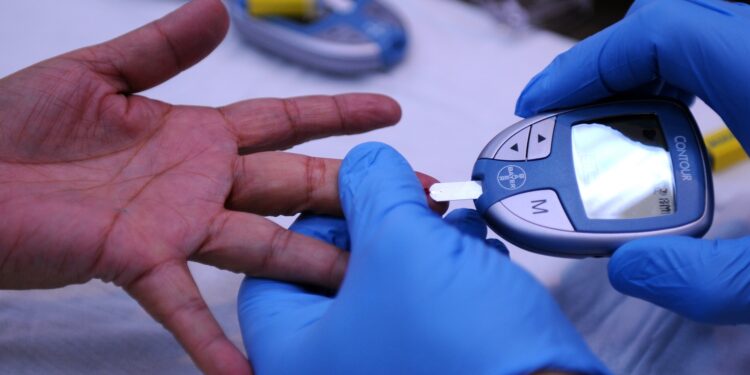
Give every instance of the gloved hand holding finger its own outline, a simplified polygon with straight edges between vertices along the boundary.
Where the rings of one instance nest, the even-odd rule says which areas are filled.
[[[366,94],[247,100],[219,108],[174,105],[138,95],[198,63],[222,41],[230,21],[220,0],[193,0],[161,19],[108,42],[74,51],[42,62],[0,79],[0,289],[54,288],[99,279],[121,286],[176,337],[203,372],[211,373],[239,373],[251,371],[242,353],[228,340],[205,303],[188,269],[188,261],[197,261],[237,272],[337,288],[343,276],[348,255],[330,244],[290,232],[262,216],[268,214],[289,214],[303,211],[341,213],[336,182],[340,161],[294,155],[277,151],[311,139],[340,134],[357,133],[395,124],[402,114],[398,103],[384,95]],[[426,185],[434,180],[423,176]]]
[[[336,296],[321,295],[307,288],[266,280],[246,279],[239,294],[238,306],[244,341],[255,370],[260,374],[296,374],[300,373],[357,374],[406,373],[412,374],[465,373],[506,374],[553,370],[592,374],[609,373],[591,353],[544,288],[498,250],[499,242],[485,240],[486,226],[474,210],[457,210],[442,219],[429,209],[420,184],[406,161],[393,149],[381,144],[360,145],[347,155],[340,170],[340,193],[346,220],[320,217],[303,217],[290,229],[343,246],[350,246],[351,258],[344,282]]]

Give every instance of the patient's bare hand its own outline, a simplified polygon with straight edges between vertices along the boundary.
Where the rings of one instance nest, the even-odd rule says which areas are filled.
[[[346,266],[346,254],[328,245],[288,231],[260,216],[301,212],[339,213],[336,178],[339,162],[277,152],[306,140],[330,135],[362,132],[399,121],[399,105],[386,97],[362,94],[244,101],[221,108],[175,106],[133,94],[165,81],[203,58],[224,38],[229,20],[220,0],[196,0],[164,18],[110,42],[79,50],[38,64],[0,80],[0,289],[54,288],[98,278],[121,286],[161,323],[172,332],[204,371],[215,373],[250,372],[246,359],[227,339],[206,306],[186,265],[189,259],[237,272],[333,287],[339,284]]]

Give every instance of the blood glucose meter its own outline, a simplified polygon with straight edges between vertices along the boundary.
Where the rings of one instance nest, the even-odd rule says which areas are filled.
[[[711,224],[713,209],[712,181],[705,147],[693,117],[683,104],[669,100],[655,99],[612,102],[545,114],[519,122],[503,131],[491,140],[481,153],[474,167],[472,177],[476,194],[475,205],[493,230],[502,237],[524,249],[551,255],[568,257],[607,256],[625,242],[646,236],[669,235],[703,236]],[[438,183],[430,192],[440,200],[451,200],[450,184],[442,189]]]
[[[387,70],[402,61],[405,55],[407,46],[407,33],[403,23],[395,13],[377,0],[318,0],[316,8],[316,15],[309,18],[274,17],[257,17],[249,14],[248,0],[231,0],[228,5],[234,23],[246,41],[260,48],[292,61],[323,71],[340,74],[358,74],[376,70]]]

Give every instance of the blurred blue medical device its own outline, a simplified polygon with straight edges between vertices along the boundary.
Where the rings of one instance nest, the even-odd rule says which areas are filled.
[[[389,69],[403,60],[407,47],[407,33],[403,23],[395,13],[380,2],[373,0],[319,0],[313,3],[313,14],[302,17],[276,16],[254,16],[252,0],[231,0],[229,8],[235,25],[247,42],[259,48],[300,64],[331,73],[350,75]]]
[[[433,185],[430,195],[436,200],[475,199],[475,205],[493,230],[504,238],[524,249],[551,255],[568,257],[607,256],[624,243],[642,237],[661,235],[703,236],[712,223],[713,203],[712,181],[705,147],[696,124],[690,112],[682,103],[664,99],[614,102],[543,114],[517,123],[498,134],[482,151],[475,165],[471,182]]]

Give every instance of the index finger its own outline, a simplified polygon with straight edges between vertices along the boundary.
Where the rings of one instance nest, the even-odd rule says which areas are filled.
[[[318,158],[284,152],[261,152],[241,157],[235,168],[235,178],[232,190],[227,202],[227,207],[234,210],[246,211],[262,215],[292,215],[302,212],[311,212],[319,214],[338,215],[342,214],[338,193],[337,181],[341,160]],[[427,175],[417,172],[417,176],[426,192],[437,180]],[[428,197],[429,206],[436,212],[444,213],[448,208],[446,203],[438,203]]]
[[[383,230],[390,224],[400,221],[404,223],[421,223],[425,225],[432,219],[442,220],[431,212],[422,186],[408,162],[399,153],[389,146],[379,143],[366,143],[353,148],[343,161],[339,175],[339,194],[351,237],[364,243],[374,240],[372,236],[380,236]],[[404,227],[399,223],[391,227]],[[378,232],[372,229],[378,227]]]

